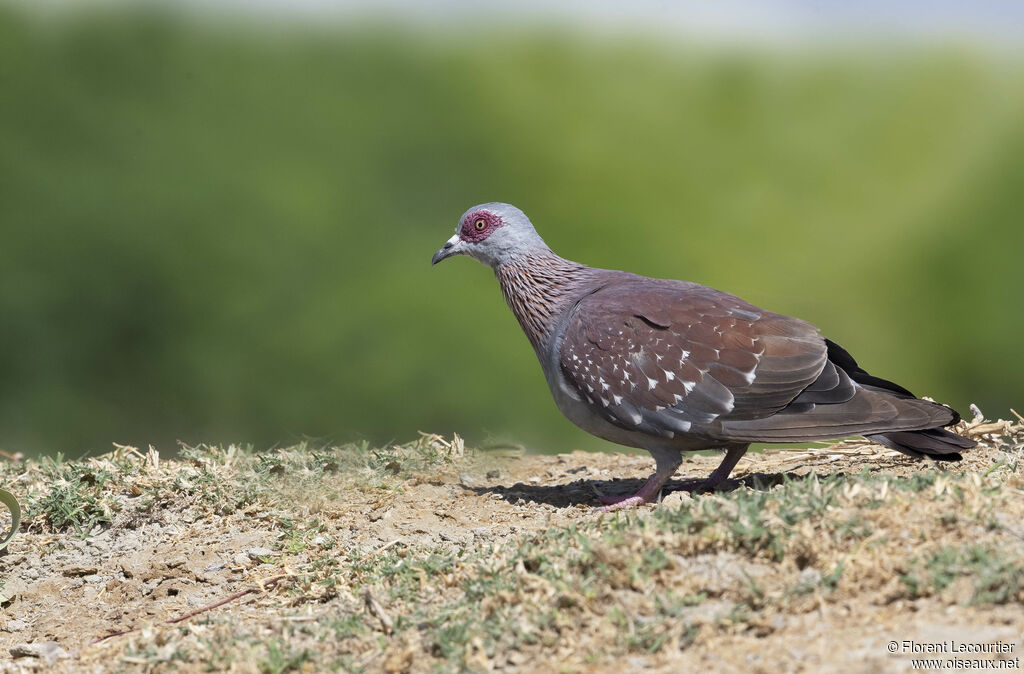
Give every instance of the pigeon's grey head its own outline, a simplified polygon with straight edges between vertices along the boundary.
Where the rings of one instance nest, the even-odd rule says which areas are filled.
[[[519,256],[550,250],[537,233],[527,216],[517,208],[507,203],[493,202],[478,205],[469,209],[462,215],[456,228],[456,232],[432,258],[432,265],[454,255],[467,255],[486,265],[496,268]]]

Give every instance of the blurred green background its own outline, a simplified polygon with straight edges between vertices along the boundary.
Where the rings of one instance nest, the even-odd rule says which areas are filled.
[[[535,356],[504,303],[490,271],[463,257],[431,269],[429,257],[449,237],[463,209],[486,200],[510,201],[525,210],[557,253],[589,264],[708,283],[776,311],[807,318],[851,351],[868,370],[966,410],[971,401],[994,417],[1022,404],[1024,309],[1024,60],[1006,53],[938,45],[780,49],[701,46],[626,35],[585,36],[556,28],[425,31],[388,24],[243,23],[195,18],[186,12],[100,8],[48,15],[0,3],[0,448],[31,453],[105,452],[113,441],[172,450],[176,441],[287,444],[302,440],[408,440],[419,430],[462,434],[475,443],[510,439],[542,452],[608,447],[564,421],[551,401]]]

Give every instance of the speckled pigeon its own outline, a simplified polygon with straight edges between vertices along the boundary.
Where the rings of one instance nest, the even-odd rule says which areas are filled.
[[[726,451],[723,461],[702,486],[711,490],[726,479],[751,442],[807,442],[859,435],[913,457],[956,462],[974,442],[942,428],[957,423],[961,417],[948,406],[918,399],[903,387],[865,372],[845,349],[820,335],[814,326],[802,320],[766,311],[730,294],[691,282],[648,278],[621,271],[591,268],[559,257],[544,243],[525,214],[507,203],[485,203],[469,209],[461,218],[455,233],[433,257],[432,264],[456,255],[469,255],[493,269],[508,304],[536,352],[559,411],[583,430],[611,442],[649,450],[656,462],[656,471],[634,497],[607,501],[610,509],[654,501],[682,461],[682,452],[715,448]]]

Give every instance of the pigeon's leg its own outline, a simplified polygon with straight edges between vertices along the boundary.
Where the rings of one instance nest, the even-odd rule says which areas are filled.
[[[749,443],[744,445],[734,445],[726,448],[726,453],[721,463],[704,482],[699,485],[698,491],[712,491],[722,484],[729,476],[731,472],[740,459],[746,452],[749,447]]]
[[[672,477],[682,461],[682,454],[679,450],[665,449],[651,449],[650,451],[656,462],[656,471],[634,496],[619,498],[612,498],[599,495],[599,500],[607,505],[600,509],[605,512],[613,510],[632,507],[657,500],[664,485]]]

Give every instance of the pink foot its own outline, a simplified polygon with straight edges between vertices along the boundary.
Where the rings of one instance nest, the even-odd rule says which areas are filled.
[[[603,512],[635,507],[640,505],[657,501],[663,487],[678,467],[678,452],[670,457],[671,461],[664,458],[664,454],[659,454],[654,455],[658,464],[658,469],[647,481],[636,494],[628,497],[612,498],[604,496],[593,486],[594,491],[600,501],[606,505],[599,509]]]
[[[650,503],[655,500],[657,492],[652,495],[648,493],[646,484],[637,494],[626,497],[613,497],[604,495],[594,487],[593,488],[598,501],[606,505],[598,509],[603,512],[608,512],[621,509],[632,508],[646,503]]]
[[[623,509],[633,508],[651,502],[648,498],[637,495],[616,500],[605,497],[598,498],[603,502],[608,504],[598,509],[602,512],[608,512]]]

